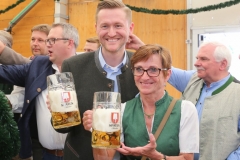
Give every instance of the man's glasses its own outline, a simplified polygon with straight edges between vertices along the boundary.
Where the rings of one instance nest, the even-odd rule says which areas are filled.
[[[46,39],[45,42],[46,46],[47,44],[51,45],[55,44],[55,41],[62,40],[70,40],[67,38],[48,38],[50,39]]]
[[[147,72],[147,75],[150,77],[155,77],[159,76],[160,72],[161,71],[165,71],[169,69],[165,68],[153,68],[153,67],[146,70],[142,69],[144,68],[139,67],[135,67],[132,69],[134,76],[141,76],[145,73],[143,72]]]

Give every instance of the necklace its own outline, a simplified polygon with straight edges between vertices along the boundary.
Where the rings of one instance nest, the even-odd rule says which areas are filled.
[[[154,116],[155,113],[151,114],[147,114],[144,112],[143,112],[146,117],[147,115],[148,120],[149,119],[153,118],[151,117]]]

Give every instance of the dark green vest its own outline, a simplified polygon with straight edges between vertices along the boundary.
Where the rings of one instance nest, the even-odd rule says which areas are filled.
[[[133,147],[144,146],[148,144],[149,138],[147,130],[145,125],[145,121],[141,103],[140,96],[139,96],[127,102],[124,112],[123,117],[122,123],[124,135],[124,144],[129,147]],[[179,132],[180,128],[181,108],[181,102],[182,101],[178,100],[173,109],[169,118],[160,135],[157,140],[157,146],[156,150],[166,155],[171,156],[178,156],[180,151],[179,146]],[[166,92],[163,98],[155,103],[156,107],[153,126],[152,131],[153,135],[155,133],[164,115],[172,100],[172,97],[169,96],[167,92]],[[141,157],[128,156],[127,159],[141,159]]]

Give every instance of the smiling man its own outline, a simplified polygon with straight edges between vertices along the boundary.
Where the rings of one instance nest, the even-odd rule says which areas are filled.
[[[72,72],[74,79],[78,100],[78,104],[82,118],[84,111],[92,109],[93,99],[94,92],[101,91],[109,91],[121,93],[121,101],[125,102],[135,97],[138,92],[138,90],[135,85],[131,68],[130,60],[132,53],[126,51],[125,47],[133,30],[132,15],[131,10],[118,0],[106,0],[98,3],[96,15],[96,32],[100,42],[103,45],[97,50],[98,51],[80,54],[74,57],[64,61],[62,68],[62,72]],[[68,133],[64,149],[64,159],[78,160],[81,159],[92,160],[95,158],[95,160],[103,159],[104,160],[113,158],[113,152],[104,149],[94,150],[94,158],[91,145],[91,132],[85,130],[82,124],[78,126],[70,127],[67,129],[57,131],[64,133]],[[117,154],[116,159],[121,158]]]

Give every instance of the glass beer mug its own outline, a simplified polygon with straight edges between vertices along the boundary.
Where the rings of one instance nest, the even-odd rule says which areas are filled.
[[[120,139],[121,119],[120,121],[121,115],[121,98],[120,93],[114,92],[95,92],[94,95],[93,104],[93,108],[92,137],[92,147],[95,148],[119,148],[120,146]]]
[[[52,120],[53,126],[56,129],[68,127],[78,125],[82,122],[81,121],[78,105],[77,97],[76,95],[74,82],[73,78],[72,73],[68,72],[64,72],[66,73],[55,74],[48,76],[47,79],[48,95],[51,107],[52,113],[51,111],[52,116]]]

